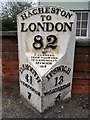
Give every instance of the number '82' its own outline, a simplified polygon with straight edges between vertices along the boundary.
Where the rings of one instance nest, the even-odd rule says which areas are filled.
[[[57,45],[57,37],[54,35],[50,35],[46,37],[47,42],[48,42],[46,46],[44,46],[43,41],[43,37],[41,35],[37,35],[34,37],[34,41],[33,45],[34,49],[36,49],[37,50],[42,48],[47,49],[47,48],[56,49]]]

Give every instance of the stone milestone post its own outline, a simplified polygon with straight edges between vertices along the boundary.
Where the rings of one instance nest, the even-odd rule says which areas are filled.
[[[74,13],[61,7],[53,6],[38,6],[40,7],[35,7],[28,10],[24,11],[17,16],[18,35],[18,39],[19,59],[19,67],[20,75],[19,79],[20,87],[20,94],[26,98],[29,103],[33,106],[40,112],[44,112],[44,110],[54,105],[58,101],[71,97],[72,82],[73,68],[74,53],[75,41],[75,18],[76,18]]]

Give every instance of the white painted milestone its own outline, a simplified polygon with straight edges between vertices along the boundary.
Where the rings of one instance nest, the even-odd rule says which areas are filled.
[[[40,7],[35,7],[28,10],[24,11],[17,16],[18,36],[18,41],[19,57],[19,61],[20,81],[20,94],[26,98],[30,104],[36,108],[39,112],[44,112],[44,110],[54,105],[58,101],[71,97],[72,82],[73,68],[74,53],[75,41],[75,24],[76,18],[74,13],[61,7],[55,6],[38,6]]]

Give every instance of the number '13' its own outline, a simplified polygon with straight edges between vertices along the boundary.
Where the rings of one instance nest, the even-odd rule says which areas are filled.
[[[64,83],[63,82],[63,76],[62,75],[58,77],[55,77],[55,85],[53,86],[58,86],[56,85]]]

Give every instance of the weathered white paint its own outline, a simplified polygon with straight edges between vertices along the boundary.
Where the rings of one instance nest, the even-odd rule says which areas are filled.
[[[39,7],[33,8],[30,9],[23,12],[17,16],[18,36],[19,59],[20,79],[20,94],[24,96],[32,106],[33,106],[40,112],[42,112],[49,107],[54,105],[56,101],[65,99],[69,97],[71,97],[72,79],[73,69],[74,49],[75,43],[75,14],[72,12],[63,8],[54,6],[39,6]],[[54,26],[58,23],[59,23],[58,28],[51,31],[43,31],[39,25],[40,30],[38,31],[34,30],[33,26],[30,28],[34,31],[33,32],[29,30],[30,24],[32,23],[36,25],[38,22],[43,25],[43,24],[46,25],[46,23],[50,23],[48,28],[47,29],[49,28],[49,30],[53,28],[51,24],[52,22]],[[34,12],[37,13],[40,7],[41,11],[41,8],[45,11],[47,7],[47,14],[46,12],[30,16],[28,16],[28,12],[36,11]],[[70,26],[71,21],[72,23],[72,30],[70,30],[67,25],[66,27],[66,31],[62,31],[64,30],[64,23],[66,23]],[[55,11],[56,9],[60,9],[59,14],[53,13],[51,11],[54,7]],[[25,13],[27,17],[24,21],[21,16],[24,15]],[[52,45],[50,46],[56,46],[56,48],[52,49],[49,45],[46,49],[47,44]],[[60,30],[61,24],[63,25],[63,30],[61,31],[56,31],[58,30],[56,29]],[[63,11],[67,14],[65,16],[61,13],[62,10]],[[43,20],[41,15],[48,16],[48,18],[46,18],[45,16]],[[50,35],[54,35],[52,36],[51,37],[51,42],[50,39]],[[34,49],[36,48],[41,48],[39,49]],[[22,22],[23,24],[23,29],[22,26]],[[54,39],[58,39],[54,41]],[[40,35],[37,37],[35,36]],[[46,64],[49,63],[50,61],[50,64]],[[49,43],[54,42],[50,44]],[[46,27],[45,25],[44,28]]]

